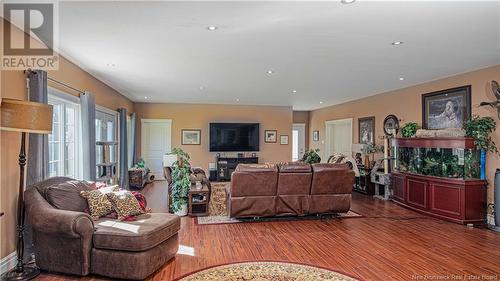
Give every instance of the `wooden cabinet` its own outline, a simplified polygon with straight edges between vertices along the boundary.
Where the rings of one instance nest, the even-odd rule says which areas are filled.
[[[420,212],[453,222],[465,224],[469,223],[476,224],[484,224],[486,213],[486,194],[487,182],[482,180],[474,180],[452,179],[420,175],[402,172],[394,171],[392,175],[392,181],[394,193],[393,199],[396,203]]]

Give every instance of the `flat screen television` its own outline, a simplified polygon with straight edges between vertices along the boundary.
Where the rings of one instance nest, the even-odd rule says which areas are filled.
[[[259,151],[259,123],[210,123],[209,135],[210,143],[209,150],[213,152],[227,152],[250,151]]]

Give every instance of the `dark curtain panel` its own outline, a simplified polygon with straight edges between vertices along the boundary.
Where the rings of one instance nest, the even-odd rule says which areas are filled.
[[[96,151],[95,124],[95,98],[90,92],[86,92],[80,95],[81,110],[82,126],[82,132],[83,140],[82,138],[83,160],[83,179],[91,181],[96,181]]]
[[[130,169],[133,165],[133,164],[137,162],[135,158],[136,144],[136,132],[137,114],[132,112],[131,116],[130,123],[131,132],[128,132],[131,137],[130,136],[131,143],[129,144],[128,151],[128,159],[129,167]]]
[[[119,118],[119,178],[120,188],[128,188],[128,160],[127,129],[127,109],[123,108],[118,108]]]
[[[48,135],[40,134],[30,133],[28,137],[29,142],[28,149],[27,164],[26,187],[43,180],[48,177]],[[47,72],[40,70],[27,71],[28,85],[28,93],[30,101],[48,104]],[[24,243],[25,247],[24,261],[28,262],[33,258],[34,252],[32,240],[32,233],[31,224],[28,217],[25,218],[25,226]]]

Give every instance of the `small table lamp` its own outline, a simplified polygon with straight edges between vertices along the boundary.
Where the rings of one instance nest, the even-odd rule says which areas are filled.
[[[19,156],[20,177],[19,184],[17,208],[17,229],[18,233],[17,242],[17,263],[16,268],[8,272],[2,277],[6,280],[29,280],[39,275],[40,271],[36,266],[23,265],[24,245],[23,233],[24,229],[24,190],[25,186],[24,175],[24,168],[26,164],[25,143],[26,133],[50,134],[52,130],[52,106],[45,104],[33,102],[10,99],[0,99],[0,129],[6,131],[12,131],[21,132],[21,146]]]

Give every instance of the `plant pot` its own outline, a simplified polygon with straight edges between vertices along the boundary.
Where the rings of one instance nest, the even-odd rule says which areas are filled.
[[[181,206],[181,209],[176,212],[174,212],[175,215],[182,216],[186,216],[188,212],[188,206],[189,205],[185,204]]]

